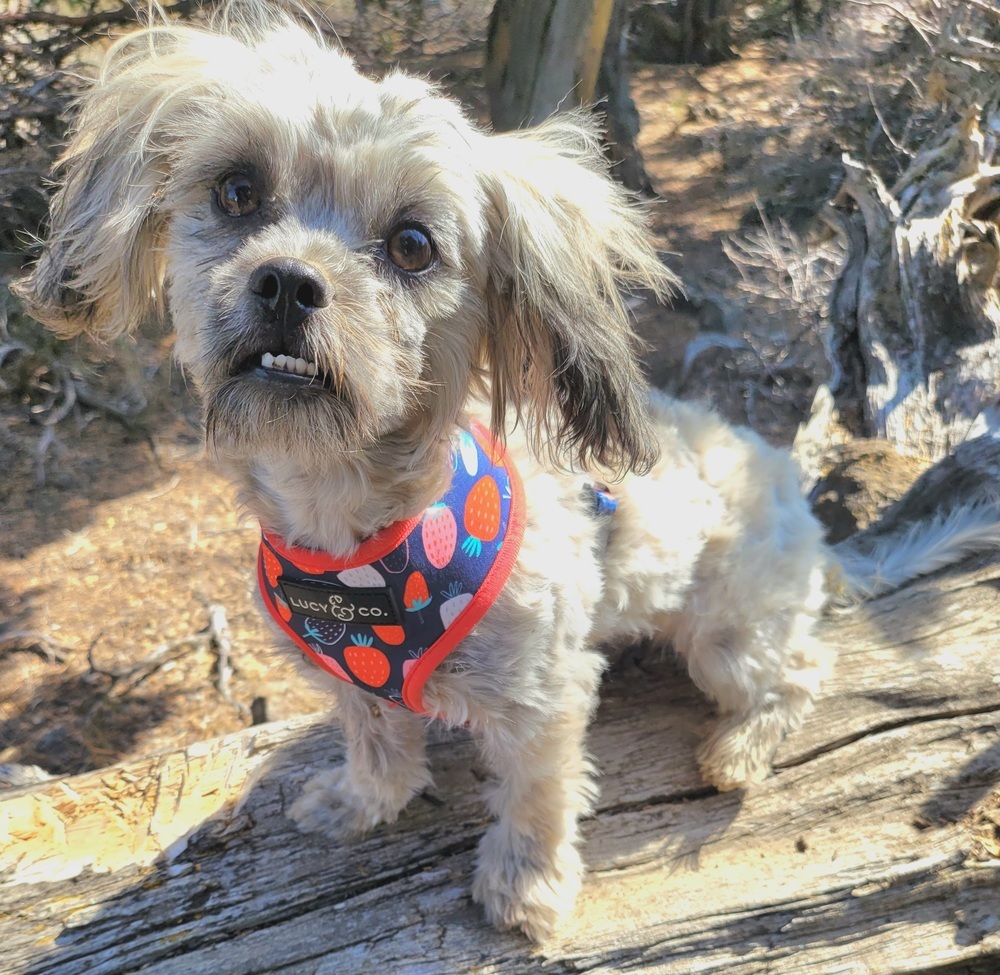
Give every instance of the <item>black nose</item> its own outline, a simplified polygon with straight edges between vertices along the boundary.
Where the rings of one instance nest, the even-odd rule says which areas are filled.
[[[319,271],[311,265],[301,260],[286,258],[260,264],[250,277],[249,287],[257,303],[278,325],[287,330],[295,329],[302,325],[313,312],[330,304],[331,296],[329,286]]]

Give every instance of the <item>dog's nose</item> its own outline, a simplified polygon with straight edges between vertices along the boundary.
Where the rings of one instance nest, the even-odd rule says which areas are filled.
[[[313,266],[301,260],[286,258],[264,263],[256,268],[250,278],[249,287],[259,306],[269,313],[279,325],[286,329],[295,329],[302,325],[313,312],[330,304],[331,296],[329,286],[319,271]]]

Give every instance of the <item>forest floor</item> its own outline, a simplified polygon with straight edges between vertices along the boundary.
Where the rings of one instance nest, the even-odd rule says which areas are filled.
[[[272,720],[324,709],[326,702],[273,643],[253,604],[254,563],[259,530],[238,511],[232,488],[212,470],[203,448],[198,405],[171,358],[171,338],[166,332],[148,331],[118,350],[114,361],[89,364],[89,402],[79,403],[55,426],[39,425],[38,376],[57,379],[47,363],[52,346],[6,361],[0,379],[0,763],[34,764],[53,774],[86,770],[233,731],[264,717]],[[882,138],[879,126],[907,100],[906,59],[881,26],[846,23],[808,40],[752,42],[735,59],[713,67],[636,65],[633,91],[642,116],[641,149],[659,196],[650,213],[662,248],[690,294],[672,309],[640,309],[641,330],[652,346],[648,361],[654,381],[684,395],[708,398],[730,419],[751,424],[774,440],[788,442],[823,372],[815,337],[822,324],[821,302],[785,316],[781,302],[760,301],[725,252],[727,240],[767,230],[797,241],[813,233],[813,217],[835,189],[841,152],[864,153]],[[483,107],[474,69],[482,49],[467,51],[452,63],[423,59],[415,68],[436,73],[481,116]],[[223,606],[232,650],[226,660],[208,634],[211,606]],[[144,406],[128,419],[117,416],[98,402]],[[704,353],[691,361],[692,340],[707,335]],[[81,347],[65,355],[83,359]]]

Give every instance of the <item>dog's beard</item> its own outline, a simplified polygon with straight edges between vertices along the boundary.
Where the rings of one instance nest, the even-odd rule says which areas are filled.
[[[412,405],[417,379],[410,376],[412,362],[405,368],[400,349],[339,319],[323,328],[304,329],[290,336],[259,322],[221,315],[214,319],[215,344],[200,356],[196,374],[203,399],[209,447],[219,455],[252,460],[262,452],[283,454],[314,461],[334,459],[340,451],[358,451],[400,424]],[[282,358],[289,360],[283,367],[277,364]],[[298,372],[290,364],[298,360]]]
[[[281,383],[251,375],[237,375],[225,381],[205,401],[206,433],[209,445],[215,452],[251,458],[261,451],[275,451],[304,456],[323,456],[338,448],[349,451],[358,449],[376,437],[377,421],[367,400],[353,395],[345,383],[339,385],[318,381],[312,384]]]

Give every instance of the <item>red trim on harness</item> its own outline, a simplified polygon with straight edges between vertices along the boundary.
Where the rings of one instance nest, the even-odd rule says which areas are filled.
[[[364,541],[352,555],[338,559],[323,551],[287,546],[281,537],[262,529],[262,533],[275,551],[307,572],[320,573],[331,571],[339,571],[370,564],[379,560],[399,546],[411,533],[421,519],[422,515],[394,523]]]
[[[471,600],[441,637],[424,653],[411,670],[409,678],[403,685],[403,699],[407,707],[419,713],[426,713],[423,698],[423,689],[427,680],[442,661],[471,631],[496,600],[510,575],[520,550],[526,522],[523,485],[516,467],[506,459],[505,452],[491,437],[485,442],[492,445],[492,453],[497,463],[504,464],[508,473],[511,491],[511,504],[509,521],[503,545],[483,582]],[[473,433],[479,437],[481,429],[473,424]]]

